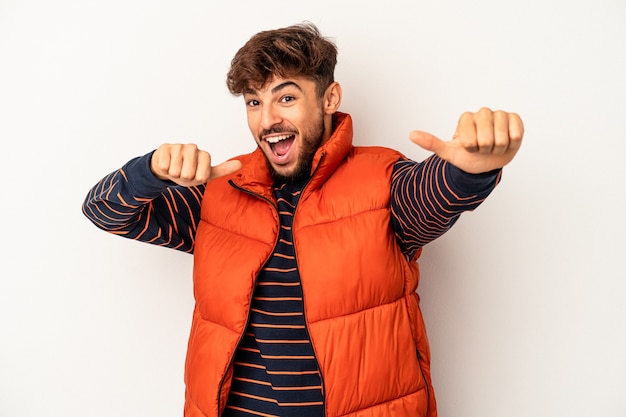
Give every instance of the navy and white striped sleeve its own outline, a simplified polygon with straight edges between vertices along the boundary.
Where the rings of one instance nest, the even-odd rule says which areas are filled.
[[[420,248],[442,235],[451,228],[463,212],[475,210],[493,190],[501,179],[501,169],[482,174],[468,174],[436,156],[432,155],[421,163],[407,159],[400,159],[394,166],[391,189],[392,226],[403,252],[411,259]]]
[[[136,240],[193,253],[195,235],[200,215],[200,208],[205,186],[189,187],[182,187],[170,182],[161,181],[152,174],[149,167],[152,152],[148,154],[131,160],[121,168],[104,177],[89,191],[82,205],[83,214],[97,227],[110,233]]]

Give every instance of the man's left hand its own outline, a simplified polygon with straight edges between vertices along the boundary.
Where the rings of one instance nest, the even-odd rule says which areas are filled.
[[[415,130],[410,133],[410,139],[419,146],[434,153],[463,171],[474,174],[488,172],[495,169],[501,168],[510,162],[520,148],[524,132],[524,128],[521,118],[516,114],[503,111],[494,111],[485,107],[475,113],[467,112],[461,115],[453,139],[449,141],[444,141],[431,134]]]

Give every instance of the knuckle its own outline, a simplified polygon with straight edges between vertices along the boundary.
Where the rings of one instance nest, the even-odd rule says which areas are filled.
[[[492,113],[494,114],[494,118],[503,119],[508,118],[509,113],[503,110],[496,110]]]
[[[474,117],[475,113],[468,111],[466,111],[462,113],[460,117],[461,120],[465,120],[470,119]]]

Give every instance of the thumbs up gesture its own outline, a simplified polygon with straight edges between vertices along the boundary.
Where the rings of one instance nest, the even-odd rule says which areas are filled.
[[[242,165],[240,161],[236,160],[227,161],[215,166],[211,166],[211,156],[207,151],[201,150],[194,144],[162,144],[152,155],[150,168],[154,175],[163,180],[169,180],[186,187],[195,186],[205,183],[215,178],[233,173],[240,169]]]
[[[410,140],[426,150],[434,153],[463,171],[476,174],[490,171],[504,166],[512,160],[520,148],[524,132],[524,128],[521,118],[516,114],[503,111],[494,111],[485,107],[474,113],[468,112],[461,115],[453,138],[449,141],[444,141],[429,133],[417,130],[410,132]]]

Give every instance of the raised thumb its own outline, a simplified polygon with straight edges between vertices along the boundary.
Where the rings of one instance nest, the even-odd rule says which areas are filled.
[[[237,171],[242,167],[242,163],[238,160],[232,159],[234,160],[229,160],[222,163],[218,165],[211,167],[210,179],[214,179],[223,176],[231,174]]]
[[[410,140],[425,150],[437,153],[442,150],[445,146],[445,142],[433,135],[429,133],[417,130],[413,130],[409,136]]]

